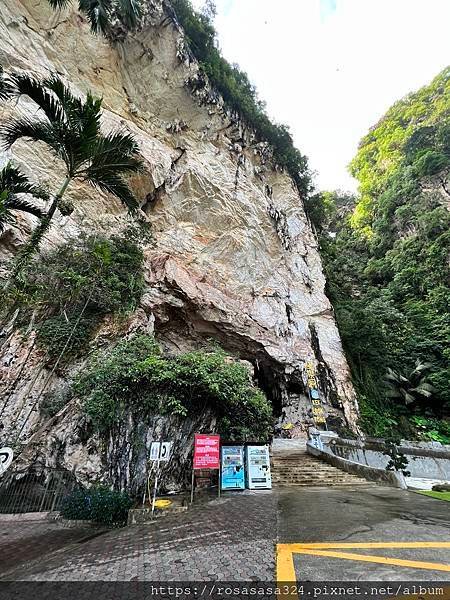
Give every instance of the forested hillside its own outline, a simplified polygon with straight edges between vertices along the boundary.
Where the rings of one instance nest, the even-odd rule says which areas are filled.
[[[450,406],[450,312],[449,264],[450,242],[450,68],[446,68],[428,85],[397,102],[361,141],[357,154],[349,168],[360,184],[359,196],[354,198],[338,192],[321,194],[310,200],[310,214],[318,229],[328,283],[328,293],[334,304],[342,337],[359,395],[362,426],[370,434],[380,436],[413,436],[450,443],[450,425],[447,420]]]

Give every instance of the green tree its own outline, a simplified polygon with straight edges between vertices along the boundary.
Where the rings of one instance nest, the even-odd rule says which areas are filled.
[[[395,103],[362,140],[350,169],[361,185],[354,212],[334,215],[332,227],[326,226],[318,235],[327,278],[327,291],[334,306],[344,346],[351,368],[360,403],[363,425],[369,433],[379,435],[433,435],[434,427],[426,432],[417,429],[415,418],[421,415],[430,423],[448,416],[450,407],[450,289],[449,282],[450,214],[446,207],[447,182],[450,170],[450,69],[446,68],[428,85]],[[415,382],[400,391],[401,385],[416,370],[416,362],[432,364],[424,387]],[[329,196],[317,195],[316,215],[327,223]],[[380,385],[388,369],[398,386],[393,390]],[[429,396],[417,394],[420,390],[433,393]],[[332,239],[328,234],[331,229],[337,233]],[[415,398],[414,402],[404,403],[410,396]]]
[[[268,439],[273,425],[271,405],[260,389],[255,386],[246,367],[232,360],[221,350],[188,352],[174,357],[164,356],[154,338],[146,335],[138,335],[118,343],[116,347],[106,352],[98,352],[83,371],[77,376],[72,390],[83,402],[84,410],[99,431],[105,433],[118,426],[129,412],[143,419],[153,414],[175,415],[195,417],[210,409],[218,418],[217,429],[229,439]]]
[[[143,166],[137,143],[130,134],[118,131],[104,135],[100,129],[101,99],[96,99],[89,93],[84,101],[72,94],[70,90],[56,74],[40,81],[24,73],[15,73],[10,76],[14,97],[27,96],[34,102],[42,117],[23,116],[10,119],[0,127],[0,136],[3,140],[5,149],[10,148],[17,139],[24,138],[37,142],[44,142],[53,154],[65,164],[65,178],[59,190],[55,193],[48,209],[33,233],[30,241],[19,255],[14,271],[15,274],[38,248],[43,237],[50,227],[52,219],[56,211],[63,208],[62,199],[70,183],[75,179],[86,181],[95,187],[115,195],[131,211],[135,211],[138,206],[137,200],[122,175],[139,171]]]
[[[386,372],[384,380],[386,384],[388,397],[397,400],[401,400],[405,405],[409,405],[431,398],[435,390],[433,386],[427,382],[427,375],[432,366],[430,363],[422,363],[416,360],[415,368],[405,375],[390,368]]]
[[[27,195],[47,201],[49,198],[47,191],[43,188],[30,182],[24,174],[9,162],[0,172],[0,233],[3,231],[6,224],[13,222],[14,218],[11,211],[19,211],[28,213],[40,219],[44,216],[44,212],[34,203],[23,197],[23,195]]]

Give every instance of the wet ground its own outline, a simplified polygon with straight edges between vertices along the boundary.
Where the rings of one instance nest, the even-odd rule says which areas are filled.
[[[166,517],[152,524],[107,531],[66,527],[53,523],[0,522],[0,579],[12,581],[255,581],[270,581],[276,577],[276,558],[278,549],[278,578],[282,580],[291,574],[298,581],[396,580],[450,581],[450,504],[409,492],[376,486],[354,488],[290,488],[259,492],[229,493],[221,499],[180,514]]]
[[[278,544],[286,544],[285,551],[292,551],[292,559],[297,580],[319,581],[324,580],[338,581],[355,580],[387,580],[450,581],[450,505],[442,501],[429,502],[427,498],[416,493],[378,486],[355,490],[342,488],[325,489],[321,488],[304,489],[298,495],[289,490],[278,492]],[[438,563],[439,569],[432,569],[433,563]],[[304,544],[300,548],[290,544]],[[323,545],[319,548],[313,546],[319,543]],[[349,554],[358,556],[350,559]]]

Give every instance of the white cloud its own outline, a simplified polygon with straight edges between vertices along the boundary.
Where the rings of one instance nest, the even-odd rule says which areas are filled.
[[[218,15],[216,25],[223,54],[229,61],[239,63],[256,85],[273,118],[290,126],[297,146],[309,157],[312,168],[318,172],[317,184],[323,189],[340,188],[355,189],[356,184],[345,168],[356,152],[358,141],[394,101],[429,81],[450,62],[450,50],[448,30],[450,19],[450,2],[446,0],[276,0],[217,0]],[[194,0],[194,5],[200,7],[204,0]]]

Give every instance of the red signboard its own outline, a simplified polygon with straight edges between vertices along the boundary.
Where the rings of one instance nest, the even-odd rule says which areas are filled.
[[[194,445],[194,450],[193,469],[220,469],[220,435],[195,434]]]

